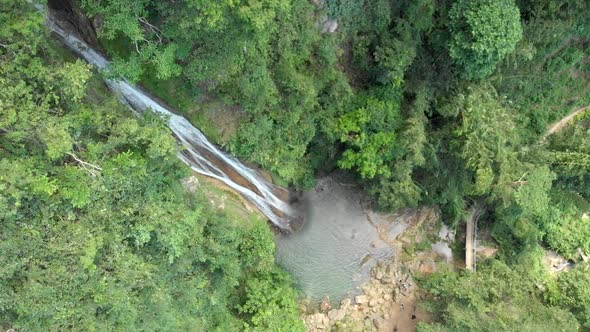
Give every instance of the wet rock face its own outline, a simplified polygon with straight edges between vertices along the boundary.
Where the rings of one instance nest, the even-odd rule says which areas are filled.
[[[75,4],[73,0],[48,0],[47,3],[48,7],[53,10],[68,11],[72,12],[75,7]]]
[[[47,3],[48,7],[62,23],[66,23],[70,26],[71,30],[76,32],[84,41],[94,48],[100,50],[101,48],[97,38],[94,26],[91,20],[84,15],[80,9],[77,1],[73,0],[48,0]]]
[[[92,18],[92,24],[95,30],[96,31],[100,33],[102,30],[104,26],[105,21],[103,16],[101,15],[96,15],[96,16]]]
[[[289,220],[291,232],[296,232],[300,230],[305,224],[305,209],[306,211],[305,201],[303,198],[303,192],[294,190],[289,190],[288,199],[288,203],[291,207],[292,215]]]
[[[296,190],[289,190],[289,195],[288,200],[289,204],[293,206],[294,208],[301,207],[303,203],[303,192]]]

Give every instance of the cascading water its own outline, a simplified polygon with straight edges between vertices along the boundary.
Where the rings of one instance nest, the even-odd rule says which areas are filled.
[[[270,183],[263,178],[255,171],[247,167],[231,156],[221,151],[208,141],[204,134],[183,117],[173,113],[147,94],[123,79],[104,79],[111,90],[119,94],[122,101],[138,112],[142,112],[150,109],[168,118],[168,124],[170,128],[184,147],[183,151],[179,152],[178,157],[198,173],[220,180],[238,192],[255,205],[271,222],[282,230],[289,231],[292,212],[289,205],[276,195],[285,190]],[[68,47],[100,70],[105,70],[109,64],[108,60],[79,38],[58,25],[57,21],[51,15],[47,14],[47,23],[51,30],[61,38]],[[40,11],[46,12],[45,8],[40,5],[35,5]]]

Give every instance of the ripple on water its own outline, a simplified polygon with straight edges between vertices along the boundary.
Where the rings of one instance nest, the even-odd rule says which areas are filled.
[[[292,235],[279,237],[277,241],[277,261],[295,276],[303,296],[308,296],[317,302],[327,295],[333,300],[337,301],[344,297],[359,294],[361,285],[368,281],[370,272],[377,260],[393,257],[393,249],[379,238],[375,223],[387,222],[385,217],[365,210],[362,206],[358,188],[343,184],[331,177],[319,180],[316,189],[303,193],[306,223],[302,229]],[[366,215],[371,215],[371,221]]]

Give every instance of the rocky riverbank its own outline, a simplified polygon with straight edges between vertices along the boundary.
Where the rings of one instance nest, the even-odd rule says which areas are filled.
[[[346,331],[404,331],[415,330],[417,322],[428,319],[427,314],[417,306],[417,301],[416,287],[413,279],[410,274],[401,272],[400,266],[395,262],[379,263],[372,271],[372,278],[363,288],[363,294],[357,296],[353,299],[347,298],[341,301],[339,308],[328,310],[329,306],[324,306],[324,311],[322,311],[307,315],[304,318],[309,331],[327,331],[331,330]]]
[[[426,241],[429,234],[439,234],[436,229],[437,214],[431,209],[421,209],[413,212],[409,218],[398,218],[397,222],[385,225],[377,225],[380,229],[380,238],[396,250],[396,256],[391,260],[378,262],[371,272],[371,278],[362,288],[362,294],[351,298],[344,298],[335,309],[328,299],[324,299],[319,308],[313,308],[307,303],[302,303],[303,318],[309,331],[415,331],[419,321],[429,321],[429,314],[419,306],[420,298],[420,292],[415,283],[413,276],[426,273],[431,273],[437,269],[439,264],[444,264],[448,263],[448,258],[438,252],[437,248],[430,245],[423,250],[415,249]],[[405,231],[401,234],[390,231],[399,227],[403,221]],[[434,238],[432,243],[442,240]]]

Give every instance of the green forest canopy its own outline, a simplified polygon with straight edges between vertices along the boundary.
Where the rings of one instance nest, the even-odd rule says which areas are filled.
[[[186,192],[179,181],[191,173],[175,156],[179,147],[162,119],[150,114],[138,119],[113,97],[109,97],[97,76],[81,61],[63,61],[43,24],[43,17],[29,5],[2,1],[0,43],[0,253],[0,328],[24,331],[51,331],[162,330],[236,331],[245,329],[263,331],[304,331],[304,326],[298,315],[297,296],[289,276],[275,265],[273,233],[265,223],[233,219],[212,208],[203,194]]]
[[[302,188],[313,185],[315,175],[342,168],[356,175],[379,209],[389,210],[426,204],[439,206],[445,222],[456,227],[473,201],[485,205],[486,212],[480,226],[488,229],[501,249],[498,257],[484,264],[476,275],[445,271],[422,281],[438,321],[421,329],[515,329],[521,326],[534,331],[543,317],[543,326],[590,329],[588,271],[582,263],[573,271],[551,278],[538,266],[543,246],[577,262],[590,250],[590,118],[583,114],[560,132],[545,138],[547,127],[576,108],[590,105],[590,4],[583,0],[513,0],[491,1],[377,0],[312,2],[305,0],[216,1],[84,0],[75,3],[95,22],[99,37],[114,63],[111,73],[141,82],[185,114],[205,96],[223,101],[240,113],[238,131],[229,138],[230,151],[275,173],[284,182]],[[0,277],[0,324],[28,329],[101,329],[115,326],[124,329],[172,328],[302,330],[289,278],[273,264],[273,237],[264,225],[242,223],[214,210],[198,195],[184,193],[178,181],[188,173],[173,156],[178,149],[161,120],[149,115],[137,120],[98,89],[95,75],[80,61],[66,61],[47,40],[41,17],[23,2],[0,0],[0,157],[0,191],[2,266]],[[337,33],[322,33],[321,24],[326,16],[338,20]],[[174,95],[160,87],[174,87]]]

